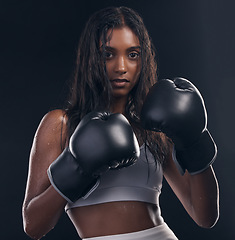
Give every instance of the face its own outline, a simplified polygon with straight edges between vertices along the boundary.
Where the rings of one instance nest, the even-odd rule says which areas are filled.
[[[113,92],[113,97],[127,97],[130,92],[136,84],[139,78],[140,72],[140,46],[139,41],[137,37],[130,28],[126,27],[116,28],[112,30],[109,30],[107,36],[111,36],[110,40],[106,44],[105,52],[106,60],[106,68],[107,74],[112,86]]]

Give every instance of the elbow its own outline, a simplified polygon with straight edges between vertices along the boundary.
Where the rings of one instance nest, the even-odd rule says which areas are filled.
[[[42,237],[46,235],[45,234],[41,232],[39,227],[34,224],[30,221],[25,221],[24,219],[23,223],[23,227],[24,231],[31,239],[38,240],[42,238]]]
[[[48,214],[45,214],[45,211],[40,211],[35,206],[34,207],[25,204],[23,207],[22,211],[23,221],[23,227],[24,231],[29,237],[33,239],[38,240],[45,236],[47,233],[53,229],[57,221],[58,221],[58,217],[52,217]]]
[[[217,211],[209,215],[205,216],[204,217],[204,218],[197,221],[196,220],[197,225],[203,228],[209,229],[214,227],[216,224],[219,218],[219,212]]]
[[[42,233],[41,228],[37,225],[33,219],[29,219],[31,218],[24,212],[26,211],[23,211],[23,228],[25,233],[32,239],[38,240],[42,238],[42,237],[46,234]]]
[[[28,223],[24,223],[24,231],[29,237],[33,239],[38,240],[42,238],[43,237],[39,234],[38,233],[35,228]]]
[[[40,237],[35,235],[33,231],[27,226],[24,226],[24,231],[31,239],[35,239],[36,240],[40,239]]]
[[[216,224],[218,220],[218,218],[214,220],[211,220],[197,223],[199,227],[200,226],[202,228],[209,229],[213,228]]]
[[[23,225],[23,229],[24,231],[30,238],[35,239],[40,239],[40,236],[37,236],[35,229],[35,228],[32,223],[32,221],[30,220],[28,215],[27,212],[26,206],[23,206],[22,211]]]

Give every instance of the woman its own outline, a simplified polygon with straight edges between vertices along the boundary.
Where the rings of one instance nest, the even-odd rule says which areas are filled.
[[[187,170],[183,176],[177,169],[178,162],[172,159],[173,143],[165,134],[155,131],[144,130],[140,123],[140,117],[143,104],[149,90],[156,80],[156,67],[154,52],[149,36],[140,16],[131,9],[124,7],[111,7],[99,11],[90,18],[80,39],[75,76],[71,88],[71,92],[67,107],[63,110],[55,110],[48,113],[42,120],[35,135],[30,157],[29,173],[23,209],[24,228],[26,233],[34,239],[39,239],[52,229],[56,224],[65,208],[80,237],[84,239],[138,239],[178,239],[165,223],[161,215],[158,201],[161,189],[162,177],[164,176],[188,213],[199,226],[210,228],[215,224],[218,218],[218,186],[210,161],[204,170],[194,174],[189,174]],[[83,194],[73,202],[63,194],[53,182],[53,177],[46,173],[57,159],[61,159],[64,149],[67,149],[76,127],[85,116],[95,110],[107,110],[113,113],[121,113],[128,119],[137,137],[140,148],[140,156],[134,165],[118,170],[110,170],[100,176],[100,184],[87,194]]]

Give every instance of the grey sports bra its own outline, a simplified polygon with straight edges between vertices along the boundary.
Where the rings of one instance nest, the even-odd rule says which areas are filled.
[[[150,151],[144,144],[140,148],[140,156],[135,164],[131,166],[117,170],[111,170],[105,173],[100,179],[99,184],[95,190],[91,192],[84,197],[79,199],[73,203],[67,203],[65,209],[66,211],[72,208],[103,203],[118,201],[139,201],[151,203],[159,205],[159,196],[161,192],[163,173],[160,163],[155,164],[154,158]]]

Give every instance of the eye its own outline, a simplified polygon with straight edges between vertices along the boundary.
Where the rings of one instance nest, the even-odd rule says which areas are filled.
[[[111,59],[113,57],[113,53],[109,51],[105,51],[105,54],[104,55],[106,59]]]
[[[139,53],[137,52],[130,52],[128,56],[129,56],[129,58],[133,59],[137,59],[139,57]]]

